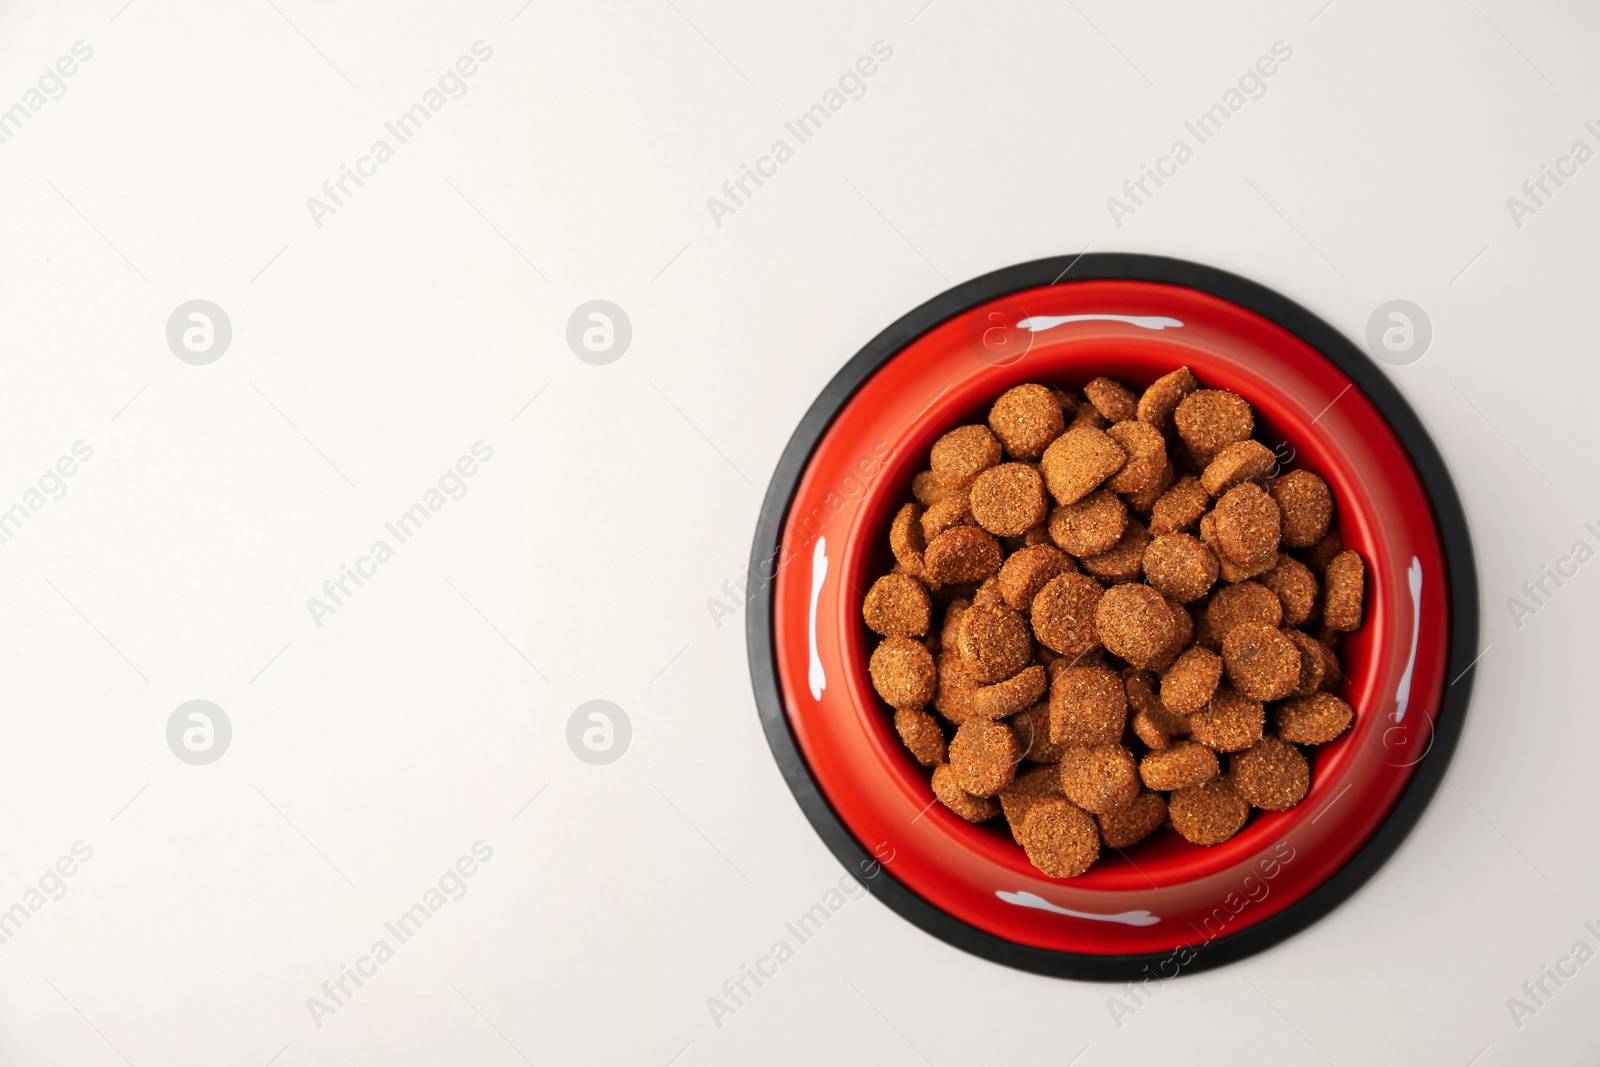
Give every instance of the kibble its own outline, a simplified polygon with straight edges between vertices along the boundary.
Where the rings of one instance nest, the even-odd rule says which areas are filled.
[[[1098,646],[1099,640],[1094,625],[1095,612],[1104,592],[1103,587],[1091,577],[1077,573],[1065,573],[1051,579],[1039,591],[1032,602],[1030,619],[1034,635],[1041,644],[1064,656],[1077,657]]]
[[[1001,461],[1002,449],[999,439],[984,425],[966,425],[948,432],[935,442],[930,452],[930,467],[943,486],[955,489],[966,487],[981,473]]]
[[[1253,430],[1254,422],[1249,404],[1241,397],[1229,391],[1212,389],[1199,389],[1189,394],[1174,410],[1174,424],[1197,461],[1205,464],[1229,445],[1247,439]]]
[[[1215,753],[1211,749],[1193,741],[1176,741],[1165,750],[1149,752],[1139,764],[1139,774],[1147,788],[1164,792],[1188,787],[1206,781],[1220,773],[1220,766]]]
[[[1304,756],[1292,745],[1267,734],[1249,748],[1229,756],[1229,778],[1240,796],[1253,806],[1270,811],[1285,810],[1299,803],[1310,789],[1310,767]]]
[[[1056,743],[1071,746],[1087,746],[1119,743],[1122,735],[1127,711],[1126,690],[1117,674],[1104,666],[1077,666],[1066,669],[1052,684],[1050,696],[1050,738]]]
[[[1263,701],[1277,700],[1289,695],[1299,686],[1302,667],[1300,649],[1277,628],[1262,623],[1248,622],[1234,627],[1223,640],[1222,655],[1229,682],[1237,691],[1250,698]]]
[[[1014,537],[1022,535],[1045,520],[1048,510],[1043,480],[1037,470],[1027,464],[1012,462],[992,467],[979,474],[972,484],[969,496],[971,514],[979,526],[1000,537]]]
[[[888,637],[919,637],[928,633],[932,611],[932,599],[926,587],[909,574],[888,574],[878,579],[869,590],[863,602],[863,615],[866,625],[875,632]]]
[[[1077,746],[1066,749],[1059,764],[1063,794],[1081,809],[1094,814],[1114,811],[1128,804],[1137,796],[1140,786],[1138,766],[1131,752],[1119,743],[1093,746]]]
[[[1140,669],[1150,668],[1174,641],[1175,625],[1172,614],[1159,593],[1148,585],[1129,583],[1114,586],[1103,595],[1095,611],[1095,629],[1107,650]]]
[[[1218,752],[1234,752],[1247,748],[1262,736],[1265,719],[1264,703],[1242,694],[1227,685],[1220,685],[1206,706],[1190,716],[1190,736],[1196,741]]]
[[[1099,835],[1092,817],[1063,796],[1046,796],[1035,802],[1028,811],[1023,826],[1023,847],[1030,861],[1046,875],[1058,878],[1071,878],[1086,872],[1099,856]]]
[[[887,637],[874,652],[869,663],[869,675],[878,694],[892,707],[921,708],[933,699],[937,675],[932,655],[922,643],[906,637]]]
[[[1202,783],[1174,791],[1169,799],[1169,815],[1174,829],[1187,840],[1198,845],[1209,846],[1225,842],[1240,830],[1248,818],[1249,804],[1235,789],[1227,777],[1220,776]]]
[[[1001,810],[999,802],[991,797],[978,797],[964,791],[956,780],[955,773],[950,764],[941,764],[933,769],[930,784],[935,797],[946,807],[969,822],[978,823],[994,818]]]
[[[936,718],[925,711],[913,708],[899,708],[895,710],[894,721],[895,728],[902,741],[921,765],[931,767],[947,761],[946,740]]]
[[[994,536],[981,528],[961,526],[945,531],[932,540],[924,553],[924,573],[928,579],[943,584],[970,582],[979,582],[997,572],[1002,561],[1001,547]]]
[[[1162,794],[1142,789],[1130,803],[1116,810],[1094,816],[1103,842],[1107,847],[1120,850],[1133,847],[1160,827],[1167,817],[1167,804]]]
[[[1030,613],[1034,599],[1045,585],[1059,575],[1076,572],[1077,568],[1071,557],[1054,546],[1047,544],[1034,544],[1018,549],[1005,560],[998,574],[1000,594],[1007,605],[1020,613]]]
[[[1191,715],[1205,707],[1215,693],[1221,680],[1224,668],[1222,657],[1217,653],[1201,646],[1193,646],[1183,652],[1162,677],[1159,692],[1162,702],[1176,714]]]
[[[1003,815],[1013,838],[1045,875],[1068,879],[1089,870],[1102,848],[1131,849],[1166,826],[1195,845],[1215,845],[1238,833],[1254,809],[1283,811],[1309,795],[1313,771],[1298,746],[1325,744],[1346,732],[1354,721],[1336,648],[1364,620],[1365,562],[1339,539],[1332,491],[1320,476],[1303,468],[1279,474],[1279,454],[1255,438],[1256,418],[1243,396],[1204,387],[1182,366],[1139,392],[1121,381],[1097,377],[1077,393],[1037,382],[1013,386],[992,403],[985,424],[961,425],[939,437],[888,525],[892,569],[868,586],[860,607],[864,628],[880,636],[867,665],[874,690],[891,707],[894,730],[915,763],[930,769],[933,797],[961,818],[977,824]]]
[[[996,400],[989,413],[988,424],[1010,456],[1018,460],[1037,460],[1054,439],[1065,431],[1062,405],[1049,389],[1041,385],[1029,383],[1010,388]]]
[[[1291,548],[1309,548],[1327,535],[1331,520],[1333,507],[1332,495],[1325,481],[1314,473],[1306,470],[1295,470],[1275,479],[1270,491],[1282,513],[1284,544]]]
[[[1050,512],[1048,529],[1051,539],[1064,552],[1079,557],[1093,556],[1111,549],[1119,542],[1128,524],[1128,509],[1122,498],[1108,488],[1100,488],[1070,504],[1058,506]]]
[[[954,773],[956,784],[973,796],[992,797],[1013,780],[1017,765],[1021,760],[1021,748],[1014,731],[1005,723],[973,718],[959,726],[949,745],[949,763]]]
[[[1218,561],[1212,551],[1196,537],[1185,533],[1169,533],[1153,537],[1147,546],[1142,561],[1143,572],[1147,582],[1163,596],[1183,604],[1199,599],[1209,591],[1218,579]]]
[[[1049,490],[1059,504],[1070,504],[1076,502],[1101,485],[1124,464],[1126,454],[1116,442],[1101,430],[1084,427],[1070,429],[1048,447],[1040,460],[1040,469]]]
[[[1275,708],[1275,729],[1280,738],[1297,744],[1318,745],[1334,740],[1348,728],[1353,719],[1353,708],[1341,698],[1327,692],[1317,692],[1307,696],[1286,701]]]
[[[1324,576],[1324,623],[1331,631],[1346,632],[1359,628],[1363,611],[1364,566],[1360,556],[1346,549],[1329,561]]]

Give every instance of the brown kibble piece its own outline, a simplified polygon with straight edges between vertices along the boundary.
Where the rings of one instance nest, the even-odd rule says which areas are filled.
[[[1331,693],[1336,693],[1340,685],[1345,680],[1337,653],[1327,642],[1314,638],[1317,643],[1318,649],[1324,660],[1324,671],[1320,688]]]
[[[1048,508],[1042,476],[1030,465],[1013,462],[992,467],[978,475],[970,488],[969,503],[972,516],[981,527],[998,536],[1019,537],[1045,520]]]
[[[1114,423],[1104,431],[1127,455],[1120,470],[1109,478],[1106,485],[1117,493],[1136,493],[1147,489],[1156,483],[1168,462],[1165,441],[1159,430],[1149,424],[1131,420]]]
[[[1183,400],[1198,388],[1198,384],[1189,368],[1184,366],[1159,378],[1141,395],[1136,407],[1136,417],[1141,421],[1149,423],[1164,431],[1172,424],[1172,417],[1175,410]]]
[[[920,764],[927,767],[935,766],[946,761],[947,752],[946,743],[942,730],[934,716],[920,709],[908,708],[899,708],[895,710],[894,723],[896,731],[907,748]]]
[[[1172,644],[1175,634],[1175,623],[1166,603],[1157,591],[1146,585],[1134,583],[1116,585],[1105,593],[1096,608],[1095,627],[1102,644],[1111,652],[1138,668],[1149,668]]]
[[[1135,718],[1142,718],[1168,739],[1186,735],[1189,729],[1187,716],[1176,712],[1163,701],[1158,693],[1156,676],[1151,671],[1131,670],[1125,674],[1124,685],[1129,707],[1133,711]]]
[[[1299,685],[1302,667],[1300,649],[1277,628],[1263,623],[1247,622],[1233,627],[1223,640],[1222,655],[1230,684],[1244,696],[1263,701],[1276,700],[1290,695]]]
[[[1059,575],[1077,571],[1076,566],[1068,556],[1053,545],[1041,544],[1024,547],[1013,553],[1003,563],[998,576],[999,590],[1006,604],[1018,612],[1030,612],[1035,595],[1051,580]]]
[[[1271,494],[1282,512],[1282,532],[1284,544],[1292,548],[1309,548],[1326,536],[1331,522],[1333,503],[1331,492],[1325,481],[1315,473],[1305,470],[1295,470],[1278,478],[1272,483]]]
[[[1049,491],[1059,504],[1068,504],[1076,502],[1101,485],[1124,464],[1125,454],[1122,448],[1101,430],[1082,427],[1067,431],[1047,448],[1040,461],[1040,469]]]
[[[922,577],[926,544],[921,522],[922,509],[917,504],[907,503],[900,508],[891,524],[889,538],[891,550],[897,562],[906,572],[914,577]]]
[[[1221,679],[1224,667],[1222,657],[1215,652],[1199,646],[1193,646],[1182,653],[1162,677],[1159,697],[1169,709],[1178,714],[1190,715],[1204,708],[1215,693]]]
[[[1168,533],[1153,538],[1145,550],[1142,563],[1145,580],[1163,596],[1183,604],[1197,600],[1209,591],[1218,579],[1218,562],[1212,551],[1199,539],[1186,533]]]
[[[1233,562],[1248,566],[1266,559],[1275,562],[1280,540],[1280,513],[1272,497],[1255,484],[1247,482],[1229,489],[1218,501],[1213,513],[1217,538],[1224,554]]]
[[[1017,460],[1036,460],[1053,440],[1064,432],[1064,417],[1060,401],[1043,385],[1027,383],[1010,388],[996,400],[988,415],[988,424],[1003,445],[1007,453]]]
[[[956,784],[973,796],[992,797],[1012,781],[1021,758],[1021,748],[1013,730],[1005,723],[973,718],[962,724],[949,744],[949,765],[954,773]]]
[[[1080,665],[1066,669],[1052,684],[1050,698],[1050,735],[1052,741],[1069,747],[1120,743],[1126,718],[1127,700],[1124,685],[1116,673],[1105,667]]]
[[[1221,587],[1211,597],[1206,610],[1206,617],[1211,635],[1220,643],[1235,626],[1247,622],[1264,623],[1275,628],[1283,622],[1283,607],[1277,596],[1264,586],[1254,580]]]
[[[1248,403],[1236,394],[1225,390],[1199,389],[1185,397],[1174,410],[1173,417],[1177,430],[1197,461],[1205,465],[1230,444],[1249,438],[1254,426],[1253,414]]]
[[[1026,817],[1035,802],[1049,796],[1062,796],[1058,768],[1051,766],[1033,768],[1017,775],[1012,782],[997,795],[1003,814],[1017,844],[1024,845],[1022,831]]]
[[[936,474],[930,470],[920,472],[914,476],[912,483],[912,493],[917,502],[926,507],[931,506],[955,491],[940,482]]]
[[[1220,774],[1220,766],[1214,751],[1193,741],[1176,741],[1166,749],[1147,753],[1139,763],[1139,774],[1146,787],[1164,792],[1196,785]]]
[[[973,696],[982,684],[969,671],[965,662],[953,645],[947,645],[938,660],[938,677],[936,693],[933,702],[935,709],[948,720],[958,726],[973,716]]]
[[[1289,556],[1280,554],[1277,567],[1261,575],[1260,582],[1277,596],[1283,607],[1283,621],[1290,626],[1298,626],[1308,621],[1316,607],[1319,589],[1316,577],[1306,565]]]
[[[922,643],[907,637],[888,637],[874,650],[869,663],[869,673],[876,691],[891,707],[922,707],[932,700],[935,693],[937,674],[932,655]]]
[[[1190,716],[1190,737],[1207,747],[1220,752],[1238,751],[1248,747],[1262,736],[1265,718],[1263,704],[1234,690],[1226,685],[1221,685],[1203,709]]]
[[[1316,745],[1326,743],[1341,735],[1350,725],[1354,717],[1353,708],[1343,700],[1329,693],[1319,692],[1308,696],[1285,701],[1275,708],[1275,726],[1278,736],[1284,740],[1300,744]]]
[[[1142,789],[1130,803],[1119,809],[1097,815],[1096,820],[1103,843],[1114,849],[1128,849],[1137,844],[1161,826],[1167,816],[1167,803],[1159,793]]]
[[[1112,583],[1137,582],[1143,574],[1143,556],[1151,538],[1140,520],[1130,518],[1121,538],[1110,550],[1096,555],[1082,558],[1079,563],[1087,573]]]
[[[1265,555],[1258,561],[1253,561],[1247,566],[1236,563],[1227,556],[1217,538],[1214,513],[1208,513],[1200,521],[1197,528],[1200,538],[1218,560],[1219,576],[1227,583],[1239,583],[1258,576],[1276,565],[1277,554]]]
[[[1303,552],[1303,558],[1307,565],[1319,579],[1324,577],[1328,563],[1343,551],[1342,541],[1337,531],[1332,531]]]
[[[1108,488],[1101,487],[1071,504],[1056,506],[1049,515],[1050,538],[1064,551],[1078,557],[1092,556],[1112,549],[1124,534],[1128,521],[1128,510],[1123,500]]]
[[[929,543],[924,555],[924,574],[927,579],[943,584],[970,582],[980,582],[998,571],[1002,558],[1000,545],[993,535],[976,526],[959,526],[941,533]]]
[[[1059,763],[1063,794],[1086,812],[1095,813],[1114,811],[1131,802],[1138,794],[1140,780],[1136,763],[1131,753],[1120,744],[1069,747]]]
[[[1364,566],[1361,557],[1355,551],[1345,550],[1337,555],[1328,563],[1324,576],[1324,599],[1323,622],[1328,629],[1340,632],[1353,631],[1361,626],[1364,585]]]
[[[1076,877],[1090,868],[1099,855],[1099,837],[1092,817],[1063,796],[1047,796],[1038,800],[1030,807],[1023,825],[1023,846],[1031,862],[1042,872],[1051,877],[1062,878]]]
[[[1249,749],[1229,756],[1229,777],[1239,795],[1251,805],[1266,810],[1284,810],[1298,804],[1307,794],[1310,784],[1310,767],[1304,756],[1292,745],[1270,735],[1265,735]]]
[[[1099,377],[1086,384],[1083,389],[1085,396],[1095,409],[1112,424],[1135,418],[1136,397],[1127,387],[1112,379]]]
[[[1000,591],[997,574],[984,580],[973,594],[972,601],[973,606],[1005,606],[1003,597]]]
[[[1000,803],[992,797],[978,797],[966,792],[956,781],[955,774],[950,764],[942,764],[934,768],[931,780],[932,790],[939,801],[968,822],[980,823],[1001,813]]]
[[[1169,815],[1174,829],[1187,840],[1198,845],[1209,846],[1225,842],[1241,829],[1248,818],[1249,806],[1224,775],[1199,784],[1175,791],[1169,799]]]
[[[869,628],[882,635],[892,637],[920,637],[927,633],[931,621],[932,601],[927,589],[917,579],[905,574],[888,574],[878,579],[869,590],[863,602],[863,618]]]
[[[1044,696],[1049,686],[1045,668],[1040,665],[1032,665],[1025,668],[1009,679],[979,688],[972,695],[972,711],[975,716],[990,719],[999,719],[1011,715],[1032,705]]]
[[[1327,660],[1323,654],[1324,646],[1311,637],[1296,629],[1284,629],[1283,633],[1295,645],[1301,656],[1301,669],[1297,685],[1291,696],[1306,696],[1320,689],[1327,667]]]
[[[1103,430],[1111,423],[1096,409],[1090,404],[1085,402],[1077,406],[1076,411],[1066,427],[1066,433],[1085,428]]]
[[[1276,455],[1264,445],[1254,440],[1243,440],[1227,446],[1221,450],[1203,471],[1200,480],[1204,488],[1213,496],[1220,496],[1228,489],[1243,482],[1266,475],[1276,464]]]
[[[1038,763],[1053,763],[1058,761],[1066,746],[1051,741],[1049,736],[1050,722],[1048,696],[1014,715],[1008,720],[1017,735],[1025,759]]]
[[[1146,519],[1151,516],[1155,504],[1172,486],[1176,476],[1175,470],[1170,460],[1163,453],[1163,461],[1157,478],[1144,489],[1123,495],[1129,511]]]
[[[983,471],[999,463],[1002,457],[1001,443],[986,426],[974,424],[959,427],[946,433],[935,442],[930,453],[930,466],[942,485],[951,488],[965,488]]]
[[[1032,641],[1028,625],[1017,612],[1001,605],[980,605],[975,603],[963,613],[958,629],[957,646],[968,671],[983,684],[992,684],[1010,678],[1027,666],[1031,657]]]
[[[969,491],[965,488],[958,490],[953,490],[925,510],[920,521],[924,543],[929,543],[947,530],[960,526],[971,526],[976,524],[971,512]]]
[[[1172,641],[1160,656],[1151,664],[1150,669],[1157,672],[1167,670],[1176,659],[1178,655],[1192,644],[1194,635],[1194,618],[1185,606],[1172,600],[1163,598],[1174,622],[1174,636]]]
[[[1035,595],[1031,610],[1031,622],[1035,637],[1042,644],[1065,657],[1077,657],[1100,644],[1094,626],[1095,611],[1105,591],[1092,577],[1077,573],[1065,573],[1052,579]]]
[[[1157,500],[1151,511],[1149,528],[1152,534],[1163,534],[1181,531],[1199,522],[1211,505],[1210,498],[1197,477],[1186,475],[1180,479]]]

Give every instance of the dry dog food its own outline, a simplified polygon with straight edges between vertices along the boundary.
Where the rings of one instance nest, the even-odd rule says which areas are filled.
[[[1309,794],[1314,769],[1305,749],[1332,741],[1349,729],[1356,713],[1343,698],[1337,644],[1364,621],[1365,562],[1339,540],[1330,486],[1312,470],[1281,471],[1278,456],[1259,439],[1250,403],[1230,391],[1206,388],[1183,366],[1158,379],[1141,393],[1104,376],[1084,384],[1080,394],[1036,382],[1015,386],[995,400],[985,422],[954,427],[938,439],[887,532],[894,566],[865,591],[861,618],[879,638],[867,670],[911,758],[931,771],[932,794],[960,818],[977,824],[1003,816],[1012,838],[1044,874],[1067,879],[1089,870],[1104,848],[1129,849],[1166,827],[1200,847],[1222,843],[1244,828],[1253,810],[1284,811]]]

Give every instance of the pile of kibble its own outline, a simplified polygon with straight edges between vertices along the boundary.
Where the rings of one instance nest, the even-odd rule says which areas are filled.
[[[895,564],[863,598],[864,623],[882,637],[868,665],[875,690],[892,707],[896,732],[919,763],[932,769],[931,792],[950,810],[975,824],[1001,815],[1033,864],[1050,877],[1073,877],[1091,868],[1103,846],[1126,850],[1165,825],[1195,845],[1216,845],[1238,833],[1254,808],[1282,811],[1302,801],[1310,788],[1310,767],[1302,748],[1332,741],[1351,725],[1354,710],[1340,696],[1339,641],[1362,621],[1364,564],[1332,528],[1334,501],[1325,480],[1307,469],[1283,471],[1275,452],[1255,439],[1251,405],[1231,391],[1203,389],[1185,366],[1160,378],[1140,395],[1107,377],[1090,381],[1079,394],[1038,384],[1017,385],[995,400],[985,425],[961,425],[939,438],[887,533]]]

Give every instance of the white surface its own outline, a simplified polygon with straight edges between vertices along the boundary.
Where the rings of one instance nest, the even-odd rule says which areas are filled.
[[[756,7],[705,0],[586,4],[141,0],[0,5],[0,107],[82,39],[94,57],[0,149],[0,321],[4,321],[0,507],[9,507],[78,439],[95,454],[0,552],[0,671],[7,701],[0,764],[0,909],[80,840],[94,855],[0,949],[0,1062],[24,1064],[885,1063],[1048,1063],[1559,1065],[1595,1061],[1600,963],[1590,962],[1518,1029],[1505,1002],[1600,921],[1594,822],[1593,660],[1600,564],[1588,564],[1518,630],[1505,602],[1600,519],[1595,456],[1595,248],[1600,163],[1590,162],[1519,229],[1505,203],[1600,118],[1593,4],[1501,0],[1130,6],[1095,0],[1007,9],[948,0]],[[798,417],[849,355],[885,324],[949,285],[1010,263],[1089,247],[1200,259],[1275,286],[1359,340],[1374,307],[1400,296],[1427,309],[1435,340],[1422,361],[1390,370],[1453,466],[1479,551],[1486,644],[1465,737],[1443,790],[1401,852],[1351,901],[1297,938],[1244,963],[1172,982],[1117,1025],[1104,988],[992,967],[929,938],[869,898],[851,902],[736,1014],[715,1025],[705,1003],[841,877],[774,768],[752,706],[740,613],[714,621],[706,602],[742,575],[761,488]],[[305,604],[480,439],[494,456],[342,609],[315,626]],[[305,205],[479,39],[494,56],[344,207],[315,226]],[[1279,39],[1294,57],[1120,229],[1105,205]],[[493,858],[335,1014],[315,1025],[306,1003],[480,839]],[[705,204],[879,40],[894,56],[720,228]],[[180,363],[163,338],[171,310],[196,296],[220,303],[233,321],[232,349],[209,367]],[[233,721],[232,748],[208,767],[180,763],[164,739],[172,709],[196,697],[216,701]],[[593,297],[627,309],[633,346],[608,367],[580,363],[563,340],[569,313]],[[601,697],[627,710],[632,748],[610,766],[580,763],[564,740],[571,710]]]

